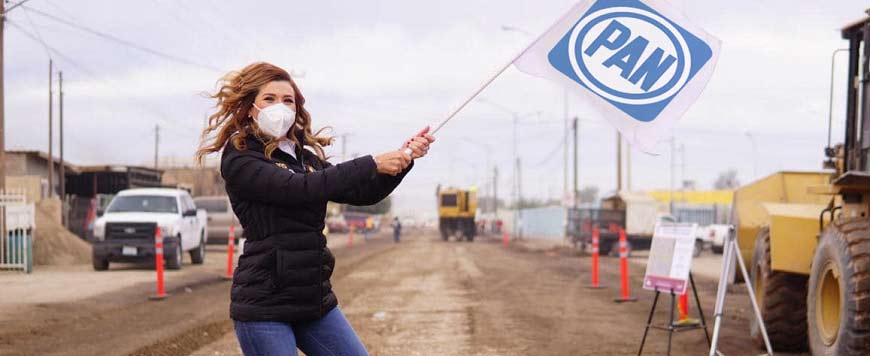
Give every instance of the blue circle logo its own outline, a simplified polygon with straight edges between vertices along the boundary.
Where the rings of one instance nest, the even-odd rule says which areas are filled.
[[[577,23],[570,34],[568,46],[568,55],[573,71],[585,86],[603,98],[623,104],[638,105],[657,103],[672,97],[683,88],[689,79],[692,57],[686,39],[670,22],[649,11],[631,7],[610,7],[587,15]]]

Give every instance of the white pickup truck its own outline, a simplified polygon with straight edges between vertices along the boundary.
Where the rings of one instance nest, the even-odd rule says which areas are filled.
[[[183,253],[189,251],[192,263],[203,264],[205,256],[205,245],[208,239],[207,219],[205,210],[197,209],[188,192],[179,189],[167,188],[141,188],[121,191],[112,200],[94,224],[93,267],[97,271],[107,270],[110,262],[144,262],[155,261],[155,237],[156,229],[160,228],[163,238],[164,259],[168,269],[180,269],[182,265]]]
[[[712,253],[718,254],[722,254],[724,249],[724,243],[726,238],[730,232],[731,225],[725,224],[713,224],[703,227],[699,227],[698,234],[700,235],[704,235],[706,240],[710,241]]]

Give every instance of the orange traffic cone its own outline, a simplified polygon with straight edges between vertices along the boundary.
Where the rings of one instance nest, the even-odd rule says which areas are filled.
[[[164,283],[164,263],[163,240],[161,229],[156,226],[155,239],[155,255],[157,286],[157,293],[149,298],[152,300],[160,300],[164,299],[168,296],[165,292]]]

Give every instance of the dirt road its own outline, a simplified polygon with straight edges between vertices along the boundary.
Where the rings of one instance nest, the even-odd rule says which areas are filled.
[[[343,244],[334,249],[338,262],[334,283],[341,307],[373,355],[635,355],[654,294],[636,288],[632,293],[640,299],[637,303],[617,304],[612,301],[618,294],[618,267],[616,259],[604,259],[601,277],[608,289],[587,289],[589,260],[561,250],[530,251],[518,246],[503,248],[496,239],[479,239],[473,243],[443,242],[432,233],[406,237],[401,244],[394,244],[384,235],[348,248]],[[156,304],[145,299],[153,285],[143,285],[140,289],[102,295],[77,302],[45,305],[44,310],[31,310],[19,315],[17,327],[0,326],[0,354],[21,355],[97,355],[240,355],[227,314],[229,283],[208,278],[188,289],[173,290],[174,296]],[[758,353],[748,338],[746,315],[748,304],[742,294],[729,295],[728,314],[722,339],[722,350],[734,354]],[[680,333],[674,336],[674,355],[698,355],[707,353],[702,331]],[[701,297],[708,314],[712,311],[716,285],[712,279],[698,280]],[[664,331],[651,331],[646,354],[663,354],[667,340]],[[655,321],[666,323],[668,299],[664,299]],[[633,270],[632,287],[639,286],[641,270]]]
[[[640,299],[637,303],[617,304],[612,301],[618,294],[618,265],[616,259],[603,259],[602,277],[608,289],[586,289],[589,261],[564,250],[534,251],[515,246],[505,249],[494,239],[481,239],[473,243],[443,242],[431,233],[404,241],[352,266],[344,265],[340,259],[335,285],[341,306],[372,355],[617,355],[636,354],[653,296],[650,292],[636,290],[632,293]],[[737,354],[757,353],[748,336],[746,316],[748,305],[741,294],[729,295],[727,324],[721,339],[723,352]],[[702,331],[675,334],[673,351],[675,355],[706,355],[707,347]],[[233,333],[228,333],[224,338],[198,351],[197,356],[224,355],[240,355]],[[708,315],[712,312],[716,285],[712,279],[698,280],[701,298]],[[667,335],[661,331],[651,331],[645,354],[664,354]],[[655,321],[666,323],[668,299],[662,297]],[[640,286],[641,271],[634,271],[632,286]]]

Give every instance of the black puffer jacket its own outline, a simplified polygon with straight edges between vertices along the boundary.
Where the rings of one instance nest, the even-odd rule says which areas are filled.
[[[229,142],[223,150],[221,170],[232,207],[244,229],[247,240],[233,277],[230,314],[234,320],[295,322],[318,319],[338,305],[330,283],[336,260],[326,245],[326,239],[323,233],[327,201],[359,205],[371,205],[387,197],[401,181],[410,168],[395,177],[378,173],[372,156],[366,156],[333,166],[319,159],[310,151],[297,148],[296,157],[301,157],[302,162],[279,150],[274,150],[271,160],[263,154],[264,145],[258,140],[249,136],[244,150],[238,150]]]

